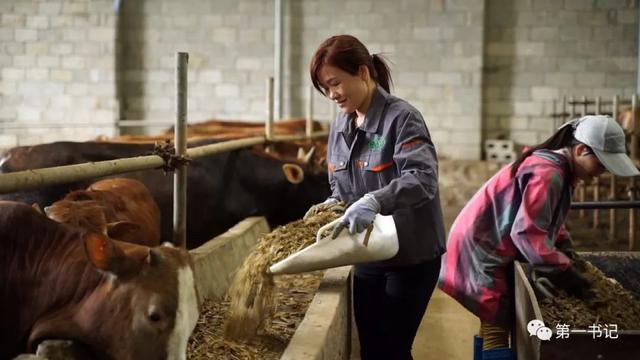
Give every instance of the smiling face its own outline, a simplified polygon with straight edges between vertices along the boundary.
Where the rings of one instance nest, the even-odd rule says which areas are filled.
[[[578,144],[572,148],[573,162],[575,172],[575,176],[579,179],[589,181],[593,178],[598,176],[605,172],[606,168],[602,164],[593,151],[587,146],[583,144]]]
[[[320,83],[327,97],[336,103],[342,112],[351,113],[358,111],[364,114],[368,107],[373,90],[372,81],[369,76],[366,66],[361,66],[357,75],[352,75],[336,67],[329,65],[325,65],[320,69],[319,76]]]

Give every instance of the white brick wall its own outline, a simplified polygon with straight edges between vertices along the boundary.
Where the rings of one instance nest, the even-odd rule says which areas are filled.
[[[608,97],[618,94],[627,96],[635,91],[637,64],[637,35],[638,13],[636,1],[614,0],[514,1],[510,0],[493,0],[487,2],[487,17],[485,67],[490,71],[484,74],[483,97],[484,138],[503,136],[526,145],[538,143],[546,139],[554,130],[549,115],[552,111],[552,101],[571,96]]]
[[[295,0],[285,6],[285,51],[284,117],[303,116],[306,112],[309,81],[308,66],[310,57],[321,41],[333,34],[350,33],[360,38],[372,52],[384,52],[391,63],[395,94],[406,99],[423,113],[441,156],[479,158],[482,139],[503,134],[517,142],[534,143],[544,139],[552,130],[547,116],[551,101],[565,96],[630,94],[635,88],[637,60],[637,11],[635,1],[615,0],[514,1],[510,0],[417,0],[385,1]],[[273,73],[273,2],[257,0],[185,0],[121,1],[121,15],[117,22],[112,0],[8,0],[0,2],[0,122],[38,121],[43,122],[114,121],[119,115],[126,119],[172,120],[173,114],[175,51],[189,51],[189,121],[213,118],[259,120],[265,117],[265,78]],[[44,131],[23,139],[16,133],[0,133],[0,145],[53,140],[57,135]],[[313,93],[316,116],[328,120],[336,110],[319,93]],[[60,136],[91,136],[100,130],[61,129]],[[116,48],[115,39],[119,31],[121,42]]]
[[[57,0],[8,0],[3,2],[6,8],[0,17],[0,36],[4,45],[0,51],[1,68],[0,75],[0,122],[15,122],[42,123],[42,127],[35,126],[28,131],[0,129],[0,148],[11,146],[63,139],[78,135],[86,139],[93,131],[74,131],[72,127],[68,129],[47,129],[45,124],[79,121],[115,121],[114,83],[108,80],[114,78],[115,63],[113,59],[115,32],[115,15],[109,6],[97,6],[110,1],[86,0],[76,0],[72,2]],[[93,69],[99,69],[107,74],[96,83],[91,77]],[[99,50],[93,53],[85,53],[81,50],[86,48],[86,41],[90,41],[92,47]],[[87,89],[92,82],[98,91],[101,95],[89,95]],[[79,109],[83,109],[83,113],[79,115]]]

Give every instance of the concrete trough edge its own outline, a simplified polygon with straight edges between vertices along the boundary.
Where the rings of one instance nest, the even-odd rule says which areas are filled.
[[[312,301],[302,321],[281,357],[284,360],[308,360],[349,359],[351,350],[351,298],[350,279],[351,265],[327,270],[317,292]]]
[[[189,250],[193,262],[196,287],[200,301],[206,299],[221,300],[225,295],[232,281],[236,271],[250,253],[260,237],[270,231],[268,223],[264,217],[250,217],[243,220],[224,233],[216,237],[197,248]]]

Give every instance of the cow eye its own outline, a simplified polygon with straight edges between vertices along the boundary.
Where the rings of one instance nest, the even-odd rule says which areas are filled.
[[[151,311],[148,315],[148,317],[149,321],[154,322],[159,322],[162,320],[162,316],[159,312],[153,311]]]

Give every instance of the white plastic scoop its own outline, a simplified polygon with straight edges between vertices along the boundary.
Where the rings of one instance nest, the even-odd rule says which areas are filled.
[[[332,230],[343,218],[339,218],[318,229],[315,243],[293,254],[268,268],[271,274],[288,274],[312,271],[353,264],[385,260],[395,256],[399,247],[395,223],[392,216],[384,216],[378,214],[367,231],[351,235],[348,231],[343,230],[335,239],[331,239],[331,232],[326,230]]]

